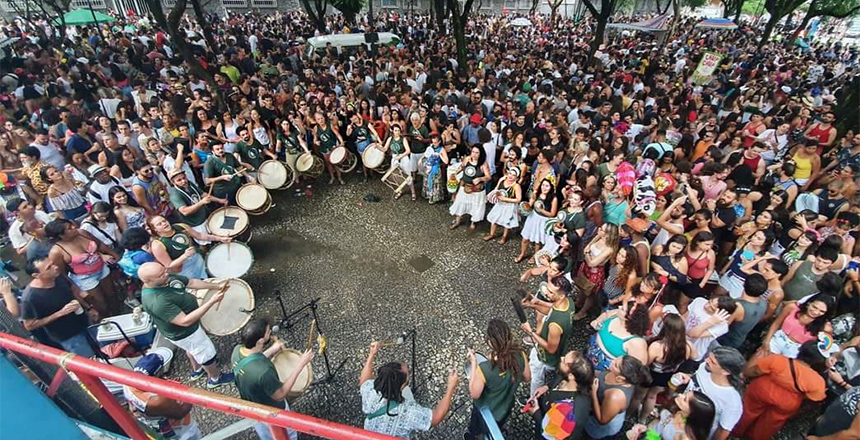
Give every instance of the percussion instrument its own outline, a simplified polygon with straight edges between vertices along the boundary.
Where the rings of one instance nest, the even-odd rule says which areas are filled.
[[[310,153],[303,153],[296,161],[296,167],[298,172],[313,178],[315,178],[321,175],[324,169],[324,165],[322,159]]]
[[[395,164],[383,175],[382,180],[386,185],[396,192],[400,193],[411,181],[411,176],[407,173],[403,172],[399,165]]]
[[[219,208],[212,212],[207,220],[207,227],[211,234],[221,237],[228,237],[240,241],[247,242],[250,238],[249,219],[247,213],[239,207],[229,206]]]
[[[271,359],[277,370],[278,376],[281,381],[286,381],[300,363],[302,355],[299,351],[292,349],[284,348]],[[310,386],[313,381],[313,373],[311,368],[311,364],[307,364],[298,376],[293,386],[287,394],[288,402],[302,395]]]
[[[521,216],[526,217],[531,214],[532,210],[532,207],[530,203],[524,201],[519,203],[518,207],[518,211]]]
[[[211,248],[205,257],[206,267],[210,275],[217,278],[241,278],[248,272],[253,264],[254,260],[253,254],[250,248],[246,244],[239,242],[231,242],[229,243],[218,243]]]
[[[464,365],[464,374],[467,379],[469,379],[471,374],[471,362],[467,359]],[[484,361],[488,360],[485,356],[480,353],[476,352],[474,356],[476,361],[479,365]]]
[[[555,256],[555,253],[551,252],[546,249],[541,249],[535,253],[534,257],[535,265],[538,267],[547,267]]]
[[[336,147],[329,155],[329,160],[331,164],[339,168],[342,172],[347,173],[353,170],[357,164],[357,160],[356,156],[344,147]]]
[[[269,160],[262,163],[258,170],[258,180],[261,185],[270,190],[280,190],[289,188],[295,181],[296,173],[289,164],[275,160]]]
[[[261,215],[268,211],[272,205],[272,200],[268,191],[264,186],[259,184],[250,183],[244,185],[239,188],[236,194],[236,201],[238,206],[246,211],[250,215]]]
[[[362,154],[362,160],[366,168],[372,169],[376,169],[380,167],[383,163],[385,158],[385,152],[378,148],[374,147],[375,144],[372,144],[366,148]]]
[[[222,300],[207,311],[199,321],[208,334],[223,336],[235,333],[246,325],[254,311],[255,299],[251,287],[241,279],[227,279],[227,288]],[[217,289],[204,289],[193,292],[198,299],[198,303],[202,304],[217,293]],[[223,279],[210,278],[204,281],[215,283],[222,283]]]
[[[459,187],[459,179],[458,174],[460,166],[459,167],[460,162],[455,159],[449,165],[446,172],[447,182],[446,186],[448,193],[452,194],[456,193]]]
[[[500,194],[501,196],[501,191],[497,190],[492,190],[487,196],[487,201],[492,204],[496,204],[499,200]]]

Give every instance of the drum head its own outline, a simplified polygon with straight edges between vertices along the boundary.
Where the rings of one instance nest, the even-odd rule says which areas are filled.
[[[306,172],[311,169],[314,163],[314,156],[308,153],[303,153],[297,160],[297,168],[299,172]]]
[[[541,249],[535,253],[534,258],[535,263],[537,267],[547,267],[553,258],[553,253],[545,249]]]
[[[229,335],[238,331],[250,320],[254,310],[255,302],[253,292],[248,284],[238,279],[229,279],[227,290],[222,301],[211,308],[199,321],[208,334],[219,336]],[[199,305],[203,304],[217,292],[214,290],[197,291]],[[207,279],[207,281],[218,283],[222,280],[217,279]]]
[[[262,163],[259,168],[258,179],[261,185],[268,189],[279,189],[286,183],[288,178],[286,166],[281,162],[274,160],[269,160]]]
[[[207,221],[207,225],[211,234],[223,237],[234,237],[243,233],[248,227],[248,216],[246,212],[238,207],[227,206],[217,209],[212,213]]]
[[[471,364],[469,360],[467,360],[464,365],[464,374],[467,379],[469,378],[471,371]],[[475,352],[475,356],[476,362],[479,364],[488,359],[485,356],[480,353]]]
[[[236,195],[236,202],[241,208],[247,211],[255,211],[265,206],[269,196],[268,190],[264,186],[257,184],[246,184],[240,187]]]
[[[291,374],[298,366],[301,359],[301,353],[297,350],[285,348],[271,359],[277,370],[280,381],[286,381]],[[313,379],[312,370],[308,364],[299,375],[290,391],[290,394],[299,395],[308,389]]]
[[[244,276],[250,269],[254,261],[252,250],[246,244],[239,242],[232,242],[230,243],[221,243],[217,244],[211,248],[206,256],[206,266],[210,275],[216,278],[239,278]]]
[[[344,161],[347,151],[344,147],[336,147],[330,154],[329,159],[332,164],[338,164]]]
[[[362,155],[362,159],[365,167],[372,169],[378,168],[384,161],[385,153],[379,149],[371,146],[366,149],[365,150]]]

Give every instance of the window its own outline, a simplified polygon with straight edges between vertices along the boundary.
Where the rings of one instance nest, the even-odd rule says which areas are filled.
[[[383,8],[395,8],[399,5],[397,5],[397,0],[381,0],[381,4]]]
[[[234,8],[247,8],[247,0],[222,0],[222,5],[223,3],[224,7],[229,9]]]
[[[40,12],[41,10],[39,7],[37,2],[30,0],[31,1],[19,0],[3,0],[0,4],[2,4],[2,8],[6,11],[11,14],[17,15],[22,14],[27,11],[27,3],[29,3],[29,10],[35,12]],[[50,12],[50,8],[45,8],[48,9]]]
[[[175,6],[176,2],[176,0],[162,0],[162,2],[163,6],[167,9],[171,9]],[[169,11],[165,11],[165,14],[169,14]]]
[[[89,9],[91,4],[93,9],[107,9],[107,6],[105,0],[72,0],[70,4],[70,9]]]
[[[277,0],[251,0],[251,3],[253,7],[258,8],[277,8],[278,4],[277,5]]]

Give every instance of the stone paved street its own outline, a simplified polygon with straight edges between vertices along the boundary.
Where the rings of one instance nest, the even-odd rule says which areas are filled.
[[[468,347],[486,353],[482,333],[489,318],[500,317],[516,327],[516,316],[508,299],[521,284],[516,280],[527,266],[512,263],[520,247],[517,239],[503,245],[481,241],[486,225],[473,232],[464,227],[449,232],[447,206],[410,201],[408,195],[395,202],[392,191],[376,180],[363,184],[356,175],[349,175],[345,186],[322,186],[310,197],[295,197],[294,189],[273,193],[276,206],[263,216],[251,217],[253,237],[250,243],[256,260],[251,272],[245,278],[255,291],[258,315],[280,320],[281,313],[275,294],[280,291],[288,310],[296,309],[314,298],[320,297],[320,324],[329,340],[329,357],[333,369],[343,363],[332,382],[313,387],[292,406],[296,411],[355,426],[363,425],[357,379],[372,339],[394,340],[398,334],[413,327],[417,330],[418,401],[432,407],[443,393],[448,368],[457,368],[461,375],[461,385],[455,397],[455,405],[466,404],[435,429],[419,439],[461,439],[470,409],[462,369]],[[532,422],[516,408],[507,426],[508,439],[531,439]],[[195,408],[203,433],[211,433],[237,419]],[[280,335],[292,347],[304,347],[310,322],[304,319],[290,331],[281,330]],[[409,344],[381,350],[376,364],[391,360],[410,361]],[[238,342],[238,336],[213,338],[223,359]],[[188,362],[183,356],[173,366],[171,378],[187,383]],[[575,348],[584,350],[589,332],[583,322],[575,327]],[[320,355],[312,362],[315,378],[324,377],[326,369]],[[378,203],[365,203],[362,198],[370,192],[383,199]],[[237,395],[233,385],[221,388],[220,392]],[[233,438],[256,438],[251,430]],[[528,386],[520,386],[520,394],[526,395]]]

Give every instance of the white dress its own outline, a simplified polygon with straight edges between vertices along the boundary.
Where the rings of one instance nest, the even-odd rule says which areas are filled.
[[[498,201],[493,207],[487,216],[487,221],[507,229],[512,229],[519,226],[518,204],[510,202],[504,202]],[[500,186],[499,191],[506,197],[513,197],[515,194],[504,194],[512,191],[513,187],[512,188],[505,190]]]
[[[473,224],[484,220],[486,209],[486,191],[484,190],[478,192],[466,193],[462,184],[457,193],[456,198],[449,210],[451,215],[456,216],[469,215]]]
[[[533,243],[538,243],[545,244],[551,241],[554,241],[554,237],[551,234],[547,234],[545,230],[546,223],[550,218],[539,214],[534,209],[527,219],[523,227],[521,234],[523,238]]]

